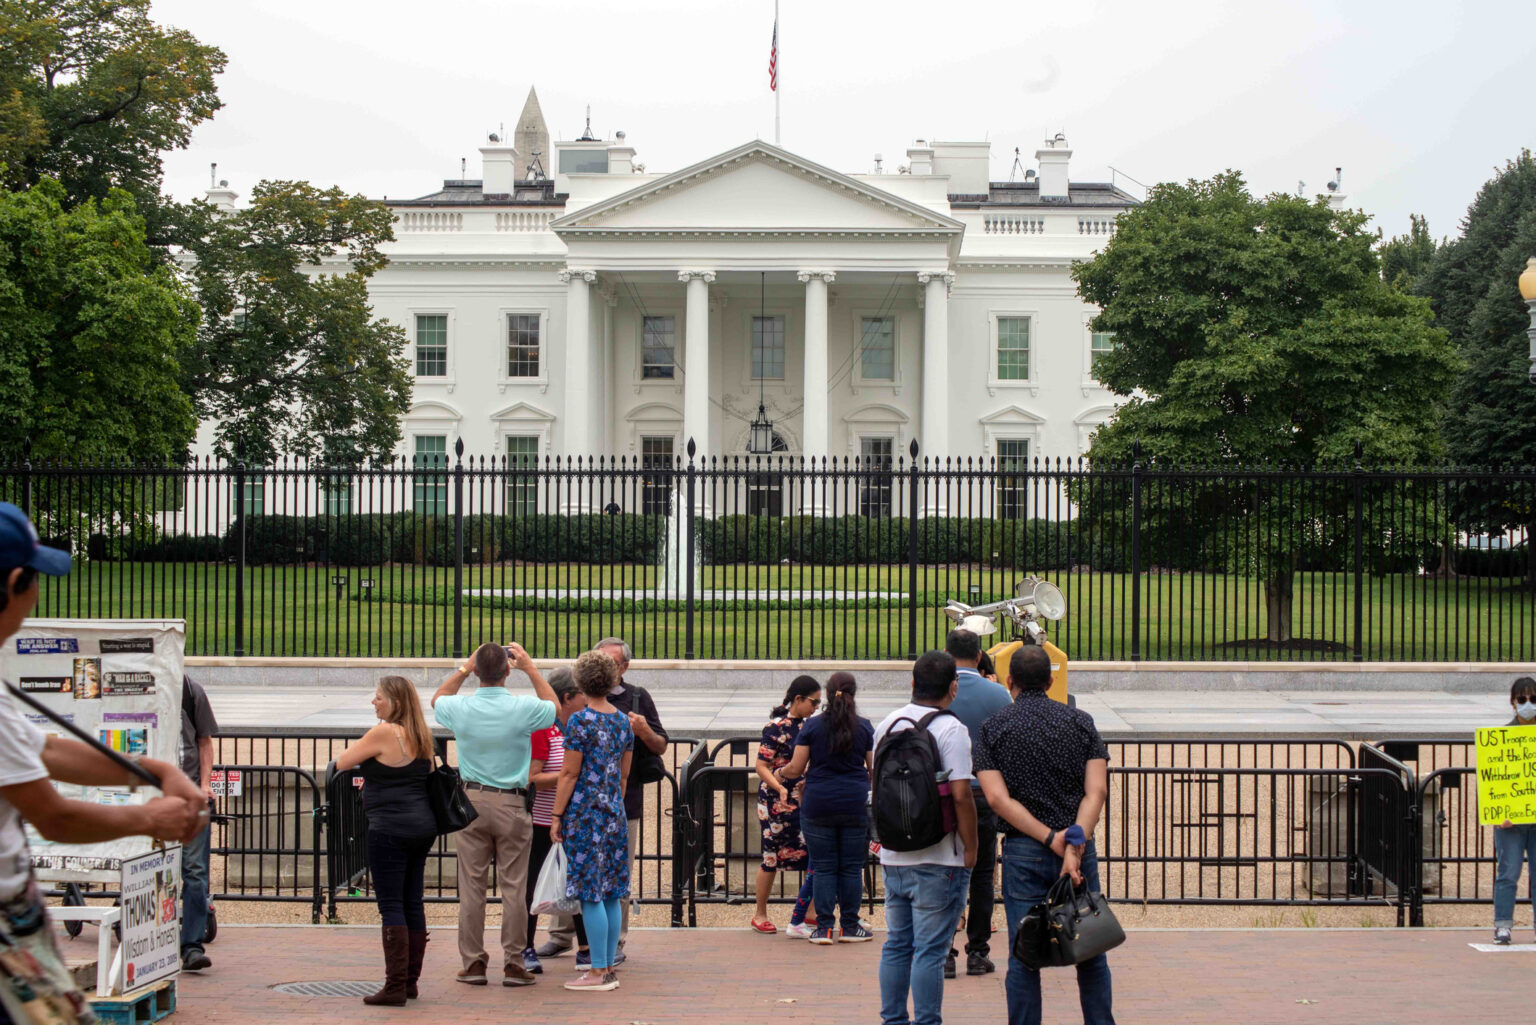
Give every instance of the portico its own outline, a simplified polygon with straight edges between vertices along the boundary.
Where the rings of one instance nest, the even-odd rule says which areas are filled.
[[[920,389],[922,420],[902,430],[901,446],[915,437],[926,452],[947,450],[948,296],[964,227],[961,222],[756,141],[699,164],[558,218],[549,227],[567,247],[566,379],[564,399],[567,451],[595,453],[595,405],[605,400],[594,368],[615,358],[608,341],[615,334],[640,339],[640,372],[635,389],[680,412],[677,452],[692,438],[701,456],[743,454],[746,423],[761,391],[786,453],[815,459],[865,455],[847,417],[869,403],[844,409],[844,424],[834,424],[829,395],[846,380],[855,398],[888,399],[904,390]],[[609,299],[600,330],[591,315],[593,285]],[[883,434],[879,454],[894,455],[895,437]],[[612,332],[615,317],[630,330]]]

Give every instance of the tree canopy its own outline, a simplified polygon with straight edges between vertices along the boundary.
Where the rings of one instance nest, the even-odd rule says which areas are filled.
[[[1429,304],[1386,283],[1364,215],[1287,195],[1254,198],[1238,173],[1228,172],[1208,180],[1157,186],[1144,204],[1123,215],[1101,254],[1074,269],[1082,296],[1100,307],[1093,330],[1114,333],[1115,347],[1095,371],[1102,382],[1128,400],[1095,436],[1089,457],[1097,463],[1129,463],[1135,443],[1154,465],[1352,466],[1358,447],[1367,463],[1422,466],[1444,456],[1439,430],[1443,400],[1459,366],[1453,346],[1433,323]],[[1213,475],[1165,509],[1150,508],[1143,544],[1158,559],[1160,516],[1168,544],[1186,543],[1190,524],[1227,524],[1243,537],[1211,537],[1206,558],[1259,576],[1267,589],[1270,640],[1288,640],[1293,572],[1303,556],[1349,535],[1329,520],[1341,516],[1347,490],[1304,511],[1293,509],[1257,476],[1244,480]]]
[[[156,262],[145,240],[145,224],[128,193],[112,189],[100,203],[90,199],[70,208],[62,185],[46,177],[26,192],[0,192],[0,458],[18,459],[30,438],[33,456],[45,458],[161,460],[181,456],[197,428],[190,399],[178,386],[179,361],[195,342],[199,313],[196,301],[170,269]]]
[[[216,420],[215,439],[220,455],[249,462],[274,461],[280,453],[319,456],[332,465],[352,465],[389,456],[400,437],[399,420],[409,406],[411,379],[404,353],[407,338],[400,327],[372,317],[366,280],[387,262],[378,247],[393,238],[392,214],[383,203],[302,182],[260,182],[248,207],[224,216],[201,206],[202,222],[189,235],[187,271],[205,310],[196,343],[184,360],[183,383],[201,417]]]
[[[149,17],[150,0],[0,0],[0,159],[5,162],[4,183],[10,189],[26,189],[48,176],[60,181],[67,205],[104,198],[113,187],[127,190],[149,214],[161,205],[162,152],[187,145],[193,128],[220,109],[215,80],[226,64],[225,54],[184,31],[158,26]]]

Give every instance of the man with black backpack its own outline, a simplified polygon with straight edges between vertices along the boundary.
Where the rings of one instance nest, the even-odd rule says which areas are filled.
[[[912,702],[888,715],[877,727],[873,767],[872,807],[884,878],[887,933],[879,971],[882,1025],[939,1025],[941,1018],[945,958],[967,897],[971,869],[977,859],[977,837],[969,731],[947,708],[956,696],[957,670],[953,656],[931,650],[918,659],[913,669]],[[907,1007],[909,990],[913,1004],[910,1018]]]

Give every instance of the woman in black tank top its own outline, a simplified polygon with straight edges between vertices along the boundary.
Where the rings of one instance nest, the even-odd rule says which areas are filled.
[[[372,704],[381,721],[336,758],[337,771],[357,769],[364,780],[363,801],[368,821],[367,852],[371,882],[382,919],[386,974],[385,988],[363,1000],[366,1004],[400,1006],[415,997],[428,937],[424,913],[424,874],[426,861],[436,841],[437,827],[426,785],[432,769],[432,740],[416,690],[404,677],[390,676],[381,679]]]

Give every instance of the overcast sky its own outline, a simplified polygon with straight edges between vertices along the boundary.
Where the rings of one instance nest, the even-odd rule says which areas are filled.
[[[1344,192],[1391,234],[1405,231],[1409,212],[1426,213],[1435,236],[1454,233],[1474,193],[1498,165],[1536,142],[1536,3],[1340,0],[1218,2],[1098,0],[1036,5],[1009,0],[781,0],[780,47],[784,147],[847,173],[869,172],[878,152],[893,172],[914,138],[992,141],[992,178],[1006,181],[1016,146],[1029,166],[1043,138],[1063,130],[1073,148],[1073,180],[1108,180],[1111,166],[1147,184],[1240,169],[1257,192],[1322,189],[1342,165]],[[241,0],[155,0],[155,17],[224,49],[230,64],[219,85],[225,108],[196,131],[190,148],[167,156],[168,189],[180,199],[202,194],[212,161],[242,195],[260,178],[302,178],[374,196],[411,197],[433,191],[468,158],[468,177],[480,177],[477,146],[502,123],[512,127],[532,83],[555,139],[579,136],[587,103],[600,137],[623,129],[649,171],[676,170],[755,137],[773,140],[774,105],[765,74],[773,22],[773,0],[566,0],[540,4],[485,0]]]

